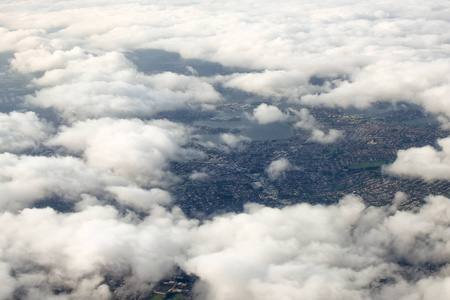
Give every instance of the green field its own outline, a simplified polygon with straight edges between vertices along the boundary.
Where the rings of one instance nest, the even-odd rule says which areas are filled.
[[[370,169],[379,168],[383,165],[387,163],[386,161],[368,161],[370,162],[366,162],[358,164],[353,165],[348,168],[351,170],[355,170]]]
[[[185,300],[186,298],[186,296],[181,294],[173,294],[165,296],[161,294],[155,294],[148,300]]]
[[[336,191],[341,191],[345,189],[345,186],[342,184],[337,184],[334,189]]]
[[[159,292],[166,293],[171,289],[172,285],[164,285],[160,287],[156,290]]]

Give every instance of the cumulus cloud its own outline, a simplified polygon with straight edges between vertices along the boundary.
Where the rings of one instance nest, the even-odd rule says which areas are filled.
[[[165,120],[142,121],[137,119],[118,119],[105,118],[101,119],[75,122],[71,127],[63,127],[57,135],[50,140],[47,144],[51,146],[62,146],[74,154],[81,153],[88,165],[102,170],[109,171],[145,186],[164,186],[173,179],[167,169],[168,160],[183,160],[202,157],[202,153],[194,150],[182,148],[183,144],[187,144],[189,132],[181,125]]]
[[[318,129],[314,129],[312,132],[311,136],[309,139],[310,141],[317,142],[322,144],[326,144],[333,143],[337,140],[343,136],[342,132],[338,130],[334,129],[330,129],[327,134],[323,131]]]
[[[8,2],[1,4],[2,29],[0,33],[3,51],[20,51],[17,56],[34,53],[43,58],[43,62],[56,66],[61,64],[56,62],[78,47],[96,52],[121,51],[150,48],[177,52],[186,58],[206,59],[226,65],[253,69],[259,71],[233,75],[223,79],[225,85],[261,95],[300,101],[306,104],[366,107],[376,101],[408,101],[422,105],[430,112],[450,114],[445,99],[449,85],[447,77],[449,66],[447,37],[449,25],[446,6],[435,2],[418,4],[413,10],[406,10],[406,3],[399,2],[394,5],[382,3],[351,3],[352,11],[348,10],[348,4],[340,2],[311,3],[287,1],[277,5],[266,1],[255,7],[250,3],[242,2],[225,6],[215,3],[199,2],[188,6],[182,1],[173,1],[166,5],[159,4],[149,5],[119,1],[113,4],[65,1],[53,6],[54,11],[48,11],[46,3],[41,1],[20,9]],[[32,69],[40,62],[31,62],[24,68]],[[49,52],[41,55],[38,49]]]
[[[22,50],[24,51],[38,47],[44,42],[42,37],[45,33],[45,31],[40,29],[27,29],[9,30],[8,28],[0,27],[0,52],[14,51],[18,51]]]
[[[0,298],[47,299],[110,299],[112,295],[104,280],[106,274],[125,278],[123,291],[145,289],[168,274],[176,266],[200,276],[199,297],[212,300],[243,299],[324,299],[449,299],[449,242],[450,199],[430,196],[424,206],[410,211],[398,211],[394,208],[406,197],[398,193],[392,207],[365,207],[360,199],[350,195],[338,204],[329,206],[301,204],[281,209],[248,204],[243,213],[223,215],[202,223],[186,218],[178,208],[162,208],[171,203],[171,195],[156,187],[170,184],[174,177],[167,170],[168,161],[198,157],[199,153],[185,148],[190,135],[185,127],[164,120],[152,121],[111,119],[133,117],[148,118],[161,111],[214,102],[222,99],[212,84],[218,84],[266,97],[311,105],[367,107],[377,101],[406,101],[420,105],[445,120],[450,117],[448,101],[450,60],[448,55],[449,9],[443,0],[411,4],[405,1],[390,2],[294,1],[251,3],[247,1],[210,2],[201,1],[191,4],[176,0],[149,5],[140,2],[40,1],[29,2],[3,1],[0,5],[0,52],[12,56],[10,68],[21,73],[46,72],[33,80],[37,93],[26,97],[27,104],[53,109],[66,119],[66,125],[46,144],[72,156],[37,157],[7,153],[0,154]],[[191,77],[168,72],[148,75],[137,72],[135,66],[121,53],[136,49],[162,49],[179,53],[184,57],[218,62],[226,66],[246,68],[245,72],[211,78],[200,78],[191,68]],[[441,149],[426,147],[399,151],[397,160],[385,169],[389,174],[420,177],[427,180],[448,179],[448,140],[439,140]],[[49,138],[49,127],[33,113],[0,114],[0,143],[2,150],[19,153],[34,148]],[[326,133],[307,111],[303,111],[296,126],[312,133],[310,140],[325,143],[332,142],[343,134],[333,129]],[[253,111],[253,118],[261,124],[288,120],[287,114],[272,104],[262,104]],[[51,209],[24,208],[49,198],[76,203],[74,212],[61,213]],[[269,177],[275,180],[292,167],[287,158],[271,162],[267,170]],[[232,147],[246,138],[224,134],[220,140]],[[69,287],[72,293],[53,295],[54,287]],[[118,211],[123,206],[145,214]],[[116,209],[104,203],[119,204]]]
[[[130,206],[138,210],[147,211],[155,207],[155,204],[162,205],[166,205],[171,204],[172,200],[171,196],[168,192],[158,188],[154,188],[149,190],[145,190],[134,186],[111,186],[106,189],[113,194],[118,202],[124,205]]]
[[[133,64],[125,58],[123,54],[115,52],[110,52],[100,56],[90,55],[82,59],[68,60],[64,68],[53,69],[48,71],[41,77],[34,80],[34,84],[43,88],[27,98],[30,103],[47,108],[54,108],[70,121],[81,119],[104,117],[146,117],[151,116],[158,112],[186,107],[188,103],[203,103],[214,102],[220,99],[219,95],[210,84],[197,77],[187,76],[168,72],[147,76],[141,73],[137,72]],[[29,56],[30,61],[36,60],[35,56]],[[49,68],[50,62],[43,62],[48,64],[42,67]],[[51,56],[51,59],[57,60],[60,58]],[[13,61],[17,66],[20,62]]]
[[[14,59],[12,59],[10,63],[12,68],[22,73],[28,73],[40,71],[45,71],[53,69],[60,69],[65,67],[68,61],[80,59],[87,58],[87,55],[80,47],[76,47],[68,51],[57,50],[51,53],[47,50],[42,48],[38,49],[32,49],[20,52],[16,52],[14,55]]]
[[[221,134],[220,137],[221,141],[223,142],[230,147],[233,148],[237,147],[240,143],[251,141],[251,139],[245,136],[241,135],[236,135],[228,133],[223,133],[225,134]]]
[[[17,214],[4,213],[0,215],[0,223],[5,230],[1,230],[0,259],[10,270],[14,269],[15,275],[9,274],[6,279],[14,284],[10,287],[23,288],[27,300],[42,294],[42,298],[56,297],[51,290],[55,287],[67,287],[73,290],[70,295],[61,294],[66,299],[111,299],[111,294],[104,281],[104,272],[106,271],[113,275],[126,275],[131,268],[133,275],[141,283],[157,281],[170,272],[178,256],[182,254],[182,245],[186,242],[183,236],[191,223],[175,213],[154,212],[152,217],[143,222],[136,224],[120,216],[114,208],[105,206],[94,206],[77,213],[69,214],[60,214],[50,209],[27,209]],[[3,291],[7,298],[13,297],[11,292]]]
[[[304,108],[299,111],[293,109],[289,110],[298,117],[301,119],[294,124],[294,127],[303,129],[311,132],[311,137],[307,140],[320,143],[325,144],[333,143],[340,138],[343,137],[343,132],[335,129],[330,129],[327,134],[322,130],[318,128],[320,125],[316,120],[309,112],[310,111]]]
[[[450,209],[450,200],[443,197],[429,197],[425,205],[415,211],[396,211],[388,208],[365,207],[360,198],[348,196],[338,204],[329,206],[302,204],[281,209],[264,207],[259,205],[247,205],[244,213],[219,216],[202,224],[185,218],[177,209],[170,211],[156,207],[141,221],[120,215],[112,206],[90,206],[79,212],[68,214],[57,213],[51,209],[27,209],[17,214],[0,213],[0,223],[3,229],[0,235],[0,261],[6,282],[27,292],[49,296],[54,287],[63,286],[73,289],[67,298],[108,299],[112,296],[102,280],[105,272],[125,277],[125,285],[144,288],[143,284],[158,281],[176,266],[200,276],[201,283],[198,287],[199,299],[249,299],[272,298],[297,299],[300,294],[312,299],[322,299],[333,295],[338,299],[413,299],[421,295],[424,300],[432,300],[438,294],[445,298],[450,273],[445,265],[450,254],[446,246],[449,235],[448,224]],[[7,297],[11,297],[12,288],[0,290]]]
[[[445,179],[446,180],[450,179],[450,138],[447,138],[438,140],[438,144],[441,149],[439,150],[431,146],[427,146],[419,148],[412,148],[398,151],[396,160],[391,164],[384,167],[383,171],[393,175],[400,176],[415,177],[430,181],[433,180]]]
[[[147,189],[138,186],[133,182],[113,174],[109,170],[105,172],[88,166],[81,160],[73,157],[45,157],[24,155],[20,156],[8,153],[0,154],[0,192],[4,195],[0,202],[0,211],[18,211],[39,201],[51,199],[75,204],[75,208],[83,208],[88,206],[104,204],[115,200],[118,204],[134,208],[139,211],[147,211],[157,205],[167,205],[171,203],[172,197],[168,192],[157,188]]]
[[[362,108],[368,107],[373,103],[379,101],[406,101],[421,105],[427,110],[437,114],[444,113],[448,116],[450,112],[445,100],[445,93],[448,89],[449,83],[443,75],[450,70],[450,65],[448,59],[438,58],[431,62],[414,62],[390,60],[381,60],[362,69],[356,70],[348,80],[335,81],[335,86],[325,93],[306,95],[301,98],[303,103],[312,105],[323,104],[331,106],[352,106]]]
[[[314,130],[318,125],[316,119],[310,113],[308,109],[304,108],[299,111],[291,109],[290,112],[294,113],[296,116],[300,118],[300,121],[297,121],[294,125],[294,127],[303,129],[308,130]]]
[[[220,79],[226,87],[236,88],[247,92],[252,93],[266,97],[273,97],[277,99],[286,98],[297,101],[300,96],[321,91],[322,89],[316,86],[309,84],[309,74],[293,70],[266,70],[261,73],[239,73],[220,78]]]
[[[284,175],[285,171],[292,169],[292,166],[290,162],[285,158],[281,158],[271,162],[269,166],[267,167],[266,172],[271,180],[275,180]]]
[[[258,122],[260,124],[267,124],[271,123],[278,122],[285,120],[289,117],[283,113],[278,107],[272,105],[268,105],[264,103],[258,106],[258,107],[254,109],[252,118]]]
[[[0,182],[0,191],[3,196],[0,205],[0,210],[15,210],[24,208],[36,201],[52,197],[58,197],[66,201],[70,201],[74,202],[79,200],[81,194],[86,193],[101,196],[106,186],[125,185],[128,183],[123,179],[88,167],[80,160],[72,157],[49,157],[19,156],[8,153],[0,154],[0,167],[1,171]]]
[[[390,212],[384,208],[365,208],[358,199],[349,196],[336,206],[312,206],[304,204],[279,210],[255,206],[247,207],[247,214],[220,217],[198,229],[210,243],[202,248],[203,254],[189,260],[187,265],[207,283],[207,299],[249,299],[274,298],[297,299],[299,294],[311,299],[323,299],[332,295],[338,299],[411,299],[425,293],[424,299],[433,299],[434,293],[442,293],[447,283],[448,270],[445,266],[436,273],[418,273],[414,266],[425,264],[438,265],[448,259],[445,241],[434,241],[436,229],[447,239],[447,215],[450,201],[442,197],[428,198],[428,204],[416,212]],[[213,238],[226,229],[227,233],[218,240]],[[436,218],[433,213],[437,213],[442,217]],[[409,271],[405,264],[413,267]],[[411,275],[414,279],[409,281]]]
[[[44,120],[40,120],[34,112],[27,112],[23,113],[19,112],[12,112],[8,114],[0,113],[0,151],[19,153],[27,150],[35,148],[43,142],[53,131],[53,127]]]

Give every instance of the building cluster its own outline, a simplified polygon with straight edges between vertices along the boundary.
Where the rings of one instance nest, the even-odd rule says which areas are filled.
[[[394,177],[383,172],[381,166],[394,161],[398,150],[435,144],[437,139],[446,137],[447,133],[439,129],[437,122],[429,121],[421,111],[412,109],[388,111],[373,116],[356,113],[347,113],[333,109],[311,108],[311,113],[322,126],[321,130],[326,132],[332,128],[341,130],[345,136],[333,144],[322,144],[309,141],[310,133],[299,129],[294,129],[294,135],[289,139],[254,141],[237,150],[225,151],[218,149],[200,149],[207,154],[207,159],[188,162],[174,162],[171,166],[171,171],[186,180],[174,187],[172,192],[176,195],[177,203],[188,215],[201,218],[225,212],[241,212],[245,203],[254,202],[274,207],[279,207],[303,202],[325,204],[335,203],[346,194],[359,194],[368,205],[385,205],[390,203],[398,191],[404,192],[409,198],[404,204],[405,208],[420,204],[427,195],[450,195],[450,183],[446,181],[427,182],[417,179]],[[270,180],[265,171],[270,162],[282,157],[286,157],[293,166],[275,180]],[[200,170],[210,176],[197,180],[189,180],[187,175]]]
[[[194,275],[189,275],[178,269],[177,269],[173,275],[158,282],[152,285],[152,288],[148,289],[145,291],[136,291],[131,294],[126,292],[124,297],[120,291],[120,289],[124,284],[126,279],[124,278],[117,279],[111,278],[107,278],[105,282],[113,293],[113,299],[116,300],[193,300],[193,294],[192,290],[194,285],[198,279],[198,277]]]

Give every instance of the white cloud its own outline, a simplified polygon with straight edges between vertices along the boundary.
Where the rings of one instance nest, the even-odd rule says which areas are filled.
[[[314,129],[312,132],[311,136],[308,140],[320,143],[325,144],[333,143],[340,138],[344,136],[343,135],[341,131],[334,129],[330,129],[327,134],[323,131],[318,129]]]
[[[10,30],[4,27],[0,27],[0,52],[27,50],[32,49],[38,47],[43,42],[41,37],[45,32],[39,29],[28,29]]]
[[[418,148],[412,148],[398,151],[396,160],[391,164],[384,167],[383,170],[390,174],[399,176],[418,177],[428,181],[441,179],[450,180],[450,138],[447,138],[438,140],[438,144],[441,148],[441,151],[429,146]]]
[[[13,294],[15,281],[14,280],[10,275],[10,269],[7,263],[0,262],[0,297],[4,299],[8,298]]]
[[[100,56],[90,56],[86,58],[67,61],[65,68],[49,70],[41,77],[32,81],[38,86],[43,88],[27,98],[30,103],[46,108],[51,107],[62,113],[64,117],[72,121],[79,119],[95,118],[108,116],[117,117],[144,117],[151,116],[160,111],[177,109],[187,107],[187,103],[203,103],[214,102],[220,99],[219,95],[210,84],[197,77],[180,75],[168,72],[147,76],[136,71],[134,65],[121,54],[116,52],[110,52]]]
[[[28,112],[24,113],[16,112],[12,112],[8,114],[0,113],[0,151],[12,152],[16,153],[35,148],[47,138],[54,130],[51,125],[44,121],[39,119],[34,112]]]
[[[28,73],[40,71],[45,71],[58,68],[64,68],[69,60],[85,59],[87,55],[83,50],[78,47],[76,47],[68,51],[57,50],[52,53],[42,48],[38,49],[32,49],[20,52],[16,52],[14,55],[14,59],[12,59],[10,63],[12,68],[22,73]]]
[[[52,197],[58,197],[65,201],[69,201],[74,202],[79,200],[82,193],[90,193],[96,195],[104,194],[104,186],[127,185],[128,183],[124,179],[87,167],[81,160],[71,157],[47,157],[19,156],[7,153],[0,154],[0,192],[3,196],[0,202],[0,210],[16,210],[24,208],[36,201]]]
[[[19,156],[8,153],[0,154],[0,192],[3,196],[0,202],[0,211],[18,211],[29,206],[38,201],[49,199],[74,203],[76,208],[83,209],[89,206],[98,205],[114,199],[120,204],[130,206],[139,211],[146,211],[153,208],[157,205],[168,205],[173,200],[168,192],[157,188],[146,190],[125,179],[106,171],[106,172],[87,166],[82,160],[72,157],[53,157]]]
[[[190,259],[187,264],[188,268],[208,282],[206,299],[264,299],[275,298],[296,299],[300,294],[312,299],[323,299],[332,295],[339,299],[411,299],[425,292],[427,296],[423,299],[433,299],[433,295],[447,286],[448,271],[446,267],[434,274],[426,272],[422,274],[404,267],[406,263],[415,266],[428,263],[437,264],[447,261],[448,250],[445,241],[434,240],[438,236],[448,238],[446,226],[447,215],[450,203],[445,197],[428,198],[428,204],[416,212],[390,212],[385,208],[365,208],[355,197],[348,197],[336,206],[312,206],[305,204],[290,207],[280,210],[254,206],[247,207],[247,214],[220,217],[198,228],[203,240],[209,241],[205,245],[196,247],[199,254]],[[416,280],[408,281],[410,275],[419,276]],[[387,280],[387,284],[379,284],[380,280]],[[441,215],[437,219],[435,213]]]
[[[209,174],[205,172],[194,171],[189,175],[189,179],[194,180],[203,180],[209,177],[210,176]]]
[[[48,145],[56,146],[60,145],[75,153],[82,153],[85,160],[88,165],[102,170],[109,171],[145,186],[164,186],[173,179],[171,175],[166,169],[169,160],[183,160],[201,157],[203,153],[193,150],[181,148],[188,140],[189,132],[181,125],[165,120],[155,120],[146,122],[136,119],[116,119],[104,118],[96,120],[89,120],[75,123],[70,127],[63,127],[57,135],[49,141]]]
[[[250,141],[251,139],[245,136],[241,135],[236,135],[228,133],[225,133],[220,135],[220,139],[227,145],[232,148],[236,147],[240,144],[244,142]]]
[[[187,66],[186,69],[191,75],[197,76],[198,74],[198,73],[193,67],[189,66]]]
[[[285,158],[281,158],[271,162],[269,166],[267,167],[266,171],[268,175],[271,180],[275,180],[284,175],[285,171],[292,169],[292,166],[290,162]]]
[[[170,203],[168,192],[149,186],[166,184],[173,178],[166,168],[169,160],[189,158],[199,153],[182,148],[188,141],[188,132],[182,126],[166,121],[117,120],[104,117],[149,117],[160,111],[182,108],[191,103],[214,103],[221,98],[211,85],[216,82],[262,96],[314,105],[366,107],[376,101],[405,101],[421,105],[429,112],[449,117],[449,10],[444,0],[411,4],[406,1],[387,2],[293,1],[252,3],[248,1],[211,2],[202,0],[191,4],[176,0],[152,4],[124,1],[3,1],[0,5],[0,52],[15,52],[10,66],[20,72],[46,71],[34,83],[39,90],[27,99],[29,104],[55,109],[72,125],[62,128],[48,145],[61,146],[84,158],[19,156],[7,153],[0,154],[0,274],[0,298],[13,298],[14,289],[23,288],[31,298],[108,299],[112,296],[103,282],[104,274],[129,275],[124,285],[134,291],[165,276],[176,265],[201,277],[200,291],[205,299],[298,299],[299,295],[309,299],[449,299],[449,232],[450,200],[442,197],[430,197],[423,207],[410,211],[397,211],[392,208],[365,207],[360,200],[350,196],[336,205],[327,206],[302,204],[280,209],[248,205],[244,213],[219,216],[202,224],[186,218],[176,206],[171,211],[158,205]],[[210,79],[166,73],[148,75],[140,74],[121,52],[147,48],[179,52],[184,58],[196,58],[256,70]],[[429,180],[449,178],[448,140],[439,141],[442,150],[426,147],[399,151],[397,160],[385,169],[395,175],[420,177]],[[19,152],[31,149],[48,138],[47,126],[32,113],[1,115],[3,151]],[[297,126],[312,133],[312,140],[330,142],[341,135],[335,129],[325,133],[306,110]],[[78,212],[59,214],[51,209],[22,209],[35,202],[50,197],[75,202]],[[261,124],[288,120],[286,115],[274,105],[263,104],[254,110],[254,118]],[[141,220],[132,213],[120,213],[113,207],[103,206],[105,198],[150,214]],[[292,166],[285,158],[272,163],[266,172],[276,179]],[[73,289],[72,295],[52,295],[54,286],[67,286]],[[222,141],[232,146],[241,137],[224,135]],[[427,266],[436,267],[437,271],[428,273]],[[397,195],[396,203],[405,197]]]
[[[261,95],[267,97],[274,97],[278,99],[286,97],[292,100],[295,100],[302,95],[316,92],[322,89],[312,86],[308,83],[309,79],[309,74],[296,71],[267,70],[262,73],[239,73],[224,77],[221,78],[227,88],[228,87],[240,89],[250,93]]]
[[[318,125],[316,119],[310,114],[308,109],[303,108],[299,111],[298,111],[291,109],[290,112],[294,113],[296,116],[300,118],[300,121],[296,122],[294,125],[294,127],[303,129],[308,130],[315,130]]]
[[[198,286],[200,297],[217,300],[274,298],[297,299],[298,295],[307,295],[309,299],[322,299],[331,295],[339,299],[412,299],[418,295],[424,295],[424,300],[433,300],[437,292],[443,297],[449,296],[442,291],[447,288],[449,275],[446,263],[450,254],[447,243],[449,237],[448,218],[450,211],[450,200],[443,197],[429,197],[425,205],[415,211],[397,211],[387,207],[365,207],[360,198],[348,196],[338,204],[329,206],[302,204],[279,209],[252,204],[247,206],[244,213],[219,216],[202,224],[185,218],[178,209],[169,211],[156,206],[149,211],[150,215],[142,220],[119,214],[114,208],[107,206],[90,206],[79,212],[67,214],[57,213],[51,209],[26,209],[17,214],[0,213],[0,258],[2,274],[8,284],[36,294],[49,295],[54,286],[66,286],[73,289],[70,299],[80,297],[87,299],[110,298],[108,290],[101,284],[104,272],[126,276],[124,287],[134,291],[145,286],[144,282],[156,282],[178,265],[186,271],[198,274],[203,284]],[[434,273],[417,269],[427,265],[437,267]],[[1,288],[1,292],[9,298],[13,289]],[[12,278],[8,270],[14,268],[16,276]]]
[[[154,208],[156,204],[166,205],[171,204],[172,200],[170,194],[166,191],[156,188],[149,190],[144,190],[140,188],[136,187],[124,186],[113,186],[106,189],[113,194],[115,198],[119,203],[133,207],[139,210],[143,210],[145,211]]]
[[[375,101],[408,101],[422,105],[431,112],[450,114],[445,97],[449,84],[447,76],[450,65],[448,54],[448,34],[450,25],[446,16],[448,11],[443,0],[437,2],[417,4],[413,9],[407,9],[408,3],[401,1],[394,4],[357,2],[353,3],[331,2],[312,3],[289,1],[276,4],[265,1],[256,7],[248,2],[231,2],[227,5],[201,2],[188,5],[182,1],[150,5],[120,1],[96,3],[65,1],[53,6],[53,11],[47,11],[48,3],[40,1],[26,7],[5,2],[0,7],[3,28],[0,34],[3,51],[50,51],[52,62],[60,54],[77,47],[96,53],[151,48],[177,52],[188,58],[206,59],[227,65],[255,69],[259,72],[233,75],[223,79],[226,85],[261,95],[296,100],[300,97],[304,104],[366,107]],[[310,80],[313,76],[322,80],[321,84],[313,84]],[[29,66],[40,64],[34,61]]]
[[[335,81],[336,87],[330,88],[326,93],[306,95],[301,98],[303,103],[312,105],[323,104],[331,106],[353,106],[361,108],[365,108],[377,101],[406,101],[421,105],[427,110],[437,114],[444,113],[449,116],[450,110],[445,100],[445,93],[450,83],[444,75],[450,71],[450,62],[448,59],[438,58],[433,61],[413,61],[391,60],[380,60],[361,69],[355,70],[348,80]]]
[[[254,109],[252,118],[256,120],[259,124],[267,124],[277,122],[279,122],[287,119],[287,115],[283,114],[283,112],[277,107],[272,105],[268,105],[264,103],[258,106],[258,107]]]
[[[334,143],[337,140],[343,137],[343,132],[335,129],[330,129],[327,134],[322,130],[317,128],[321,126],[309,112],[307,109],[304,108],[299,111],[293,109],[289,110],[298,117],[301,119],[293,125],[294,127],[303,129],[311,132],[311,137],[307,140],[324,144]]]
[[[101,207],[97,206],[88,208],[80,212],[71,214],[59,214],[50,209],[27,209],[16,215],[6,213],[0,214],[0,223],[2,227],[0,246],[0,261],[5,263],[7,267],[14,268],[17,276],[7,279],[14,282],[13,287],[23,287],[34,296],[41,294],[48,300],[51,296],[53,287],[68,286],[74,290],[67,299],[110,299],[111,295],[106,285],[101,283],[104,279],[102,275],[106,269],[110,274],[125,275],[131,267],[134,276],[141,282],[156,282],[171,271],[177,256],[181,254],[182,245],[185,241],[184,235],[191,222],[184,220],[185,224],[177,224],[179,217],[155,212],[151,218],[139,224],[134,224],[125,218],[120,217],[117,211],[111,207]],[[6,298],[12,297],[10,293]]]

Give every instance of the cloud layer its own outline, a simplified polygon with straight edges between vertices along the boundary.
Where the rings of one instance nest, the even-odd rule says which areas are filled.
[[[51,146],[63,146],[73,154],[82,153],[84,159],[88,165],[102,170],[109,171],[145,186],[160,186],[171,181],[170,174],[166,172],[168,160],[185,160],[202,157],[202,153],[180,147],[188,141],[188,130],[182,126],[166,120],[155,120],[146,122],[136,119],[116,119],[104,118],[96,120],[80,121],[69,127],[63,127],[57,135],[50,140],[47,144]]]
[[[47,108],[54,108],[70,121],[81,119],[105,117],[149,117],[160,111],[184,108],[190,103],[202,103],[215,102],[221,98],[211,85],[195,77],[191,77],[168,72],[149,76],[137,72],[134,66],[122,53],[110,52],[100,56],[87,56],[83,59],[73,59],[65,62],[66,67],[49,70],[41,77],[34,80],[34,84],[42,88],[26,99],[32,104]],[[28,68],[29,60],[36,60],[35,54],[32,52],[22,56],[17,56],[12,62],[12,66],[20,70]],[[71,58],[69,54],[60,59]],[[51,57],[58,56],[54,52]],[[48,65],[41,68],[51,68]]]
[[[50,124],[43,120],[40,120],[34,112],[18,113],[20,112],[12,112],[8,114],[0,113],[0,151],[7,152],[18,153],[38,147],[54,130]]]
[[[6,56],[11,71],[35,77],[30,84],[36,91],[22,99],[16,99],[24,110],[0,114],[0,299],[110,299],[112,295],[105,281],[106,275],[125,279],[124,284],[117,292],[124,295],[148,289],[176,267],[199,276],[198,299],[226,300],[231,299],[448,299],[450,295],[449,245],[450,199],[431,195],[423,207],[407,211],[396,210],[401,194],[387,207],[366,207],[361,199],[351,195],[330,206],[301,204],[283,208],[269,208],[249,203],[243,213],[222,215],[202,222],[186,218],[178,207],[171,205],[173,198],[165,189],[179,180],[167,170],[170,162],[201,158],[203,154],[190,148],[191,132],[187,126],[166,120],[151,120],[157,113],[193,107],[212,108],[223,99],[217,87],[239,89],[265,102],[254,109],[251,118],[259,123],[290,122],[311,135],[308,140],[325,144],[335,142],[343,133],[333,129],[325,132],[308,110],[279,109],[293,104],[364,108],[378,101],[415,103],[448,123],[450,112],[448,103],[450,60],[449,52],[450,10],[446,1],[420,2],[400,1],[292,1],[274,2],[230,1],[224,2],[174,0],[150,4],[143,1],[3,1],[0,5],[0,52]],[[234,74],[201,77],[192,69],[185,75],[169,72],[140,73],[125,53],[140,49],[159,49],[179,53],[184,58],[199,59],[241,69]],[[438,141],[439,149],[430,146],[399,151],[396,161],[383,169],[391,175],[420,177],[426,180],[450,179],[449,138]],[[279,179],[293,166],[285,157],[269,163],[266,172],[271,180]],[[223,132],[218,149],[229,151],[250,139],[241,135]],[[40,201],[59,201],[69,205],[65,212],[39,206]],[[61,117],[52,124],[38,114],[49,110]],[[189,177],[193,180],[208,179],[208,173],[193,171]],[[68,293],[54,294],[54,288],[72,290]],[[52,155],[37,155],[44,146]]]
[[[0,291],[5,298],[11,297],[14,288],[24,288],[24,299],[49,296],[53,287],[70,287],[73,291],[70,295],[52,296],[57,299],[82,297],[86,299],[108,299],[112,296],[101,278],[105,272],[124,276],[130,288],[143,289],[142,282],[156,282],[178,264],[186,271],[199,275],[202,281],[200,299],[267,299],[277,297],[288,299],[298,299],[298,295],[304,295],[309,299],[324,299],[332,295],[337,299],[430,299],[444,299],[449,296],[445,291],[449,273],[445,264],[450,254],[447,244],[450,200],[442,197],[430,197],[427,204],[417,211],[396,211],[395,207],[365,208],[360,199],[349,196],[336,205],[327,206],[303,204],[280,209],[249,205],[244,213],[221,216],[200,225],[196,221],[188,220],[176,209],[170,212],[161,208],[154,207],[149,216],[140,221],[121,215],[111,206],[90,206],[77,213],[67,214],[57,213],[51,209],[27,209],[17,214],[1,213],[0,220],[3,229],[0,235],[2,282]]]
[[[23,72],[55,69],[67,66],[70,60],[86,59],[87,52],[105,52],[152,48],[178,52],[184,57],[203,59],[228,65],[259,70],[220,79],[225,85],[268,97],[284,98],[312,105],[350,106],[365,107],[376,101],[406,101],[419,104],[431,112],[450,116],[445,94],[449,87],[447,76],[450,67],[448,53],[448,9],[443,0],[432,4],[416,3],[414,9],[406,9],[406,3],[400,2],[393,5],[384,2],[348,3],[329,1],[318,3],[291,1],[274,4],[267,2],[254,6],[245,2],[235,6],[232,1],[226,5],[200,2],[188,6],[182,1],[175,1],[162,5],[146,5],[138,2],[130,3],[121,2],[97,4],[62,2],[48,12],[44,1],[31,4],[28,9],[6,2],[2,4],[2,29],[1,34],[3,51],[17,51],[11,65]],[[123,101],[136,101],[126,93],[121,95]],[[165,95],[146,95],[151,98],[161,98]],[[211,100],[218,96],[211,91]],[[69,94],[79,89],[72,88]]]

